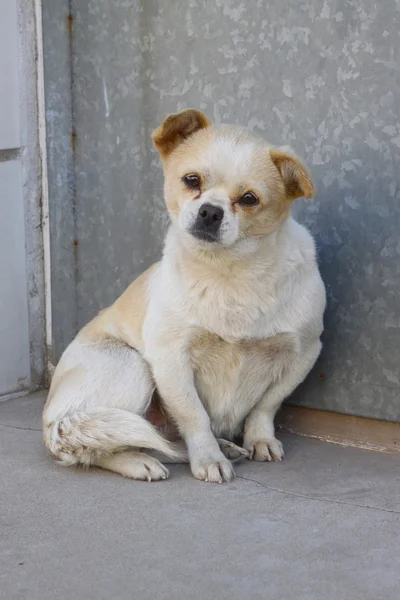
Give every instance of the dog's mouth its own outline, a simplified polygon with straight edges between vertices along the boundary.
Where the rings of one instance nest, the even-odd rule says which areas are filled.
[[[219,240],[219,236],[209,231],[201,229],[190,229],[190,234],[197,239],[203,241],[211,243],[217,243],[221,240]]]

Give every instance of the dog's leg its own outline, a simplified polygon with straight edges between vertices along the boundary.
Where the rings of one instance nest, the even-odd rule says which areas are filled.
[[[211,430],[209,417],[198,395],[194,382],[194,376],[187,350],[188,340],[176,336],[172,346],[170,333],[168,339],[168,344],[164,346],[162,335],[152,340],[152,351],[147,357],[152,367],[157,388],[168,412],[172,415],[186,444],[192,473],[198,479],[206,481],[220,483],[231,480],[235,477],[233,467],[221,451],[218,443]]]
[[[125,451],[101,456],[93,461],[92,465],[118,473],[125,477],[137,480],[149,481],[157,481],[167,479],[169,475],[168,469],[157,459],[145,453],[137,451]]]
[[[320,352],[321,344],[319,340],[304,357],[298,358],[296,364],[286,371],[280,380],[271,385],[263,397],[252,410],[246,420],[244,430],[244,448],[248,450],[250,460],[265,461],[282,460],[284,453],[282,443],[275,438],[274,419],[275,415],[285,398],[287,398],[304,379],[311,369]]]
[[[144,454],[139,457],[142,462],[133,464],[128,455],[120,453],[129,447],[155,449],[178,460],[180,455],[144,417],[154,391],[154,384],[149,367],[138,352],[114,340],[101,340],[96,343],[86,344],[77,339],[68,348],[58,368],[55,375],[43,415],[44,443],[61,464],[68,466],[81,465],[89,466],[94,464],[119,472],[134,478],[145,478]],[[159,479],[163,470],[150,463],[150,477],[154,479],[158,470]],[[74,365],[75,355],[82,362]]]

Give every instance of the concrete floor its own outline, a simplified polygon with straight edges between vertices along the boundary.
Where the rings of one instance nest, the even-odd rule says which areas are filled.
[[[44,396],[40,394],[0,403],[0,599],[61,600],[74,598],[89,600],[164,600],[197,598],[203,600],[398,600],[400,596],[400,504],[399,461],[397,457],[331,445],[293,436],[282,436],[287,457],[282,464],[241,463],[236,466],[237,478],[233,483],[219,486],[196,481],[190,475],[188,465],[171,465],[170,480],[158,483],[134,482],[108,472],[93,469],[88,472],[60,467],[46,453],[41,443],[40,416]]]

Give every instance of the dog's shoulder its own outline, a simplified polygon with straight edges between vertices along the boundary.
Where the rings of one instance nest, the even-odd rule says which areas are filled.
[[[85,339],[105,337],[122,341],[130,346],[140,350],[142,346],[142,329],[151,293],[152,281],[156,278],[160,267],[160,263],[155,263],[134,280],[116,301],[108,308],[100,312],[91,323],[82,330],[81,334]]]

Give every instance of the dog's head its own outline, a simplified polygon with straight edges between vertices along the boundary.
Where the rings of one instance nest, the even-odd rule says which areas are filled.
[[[230,246],[242,239],[265,236],[288,216],[293,199],[304,196],[309,199],[314,193],[314,187],[309,173],[304,165],[288,149],[272,147],[247,129],[235,126],[224,126],[214,127],[204,114],[193,108],[167,117],[159,128],[155,130],[152,137],[154,145],[160,154],[164,166],[166,204],[172,219],[184,231],[203,244],[220,244]]]

